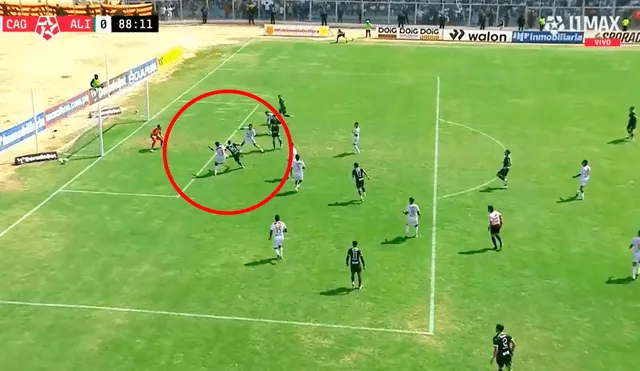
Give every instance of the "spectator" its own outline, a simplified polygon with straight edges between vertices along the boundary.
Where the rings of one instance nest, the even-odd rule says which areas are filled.
[[[539,22],[539,30],[542,31],[544,30],[545,24],[546,22],[544,17],[540,17]]]
[[[204,5],[201,9],[202,21],[203,24],[206,24],[208,19],[208,8],[205,6]]]
[[[485,29],[487,18],[484,12],[485,11],[480,11],[479,15],[478,16],[478,21],[480,30],[485,30]]]
[[[337,22],[342,24],[343,20],[344,9],[342,5],[339,5],[338,8],[337,15],[338,17]]]
[[[98,74],[94,74],[94,76],[92,80],[90,81],[90,85],[91,89],[96,89],[100,87],[100,83]]]
[[[320,13],[321,19],[321,25],[323,26],[327,26],[327,16],[328,18],[327,12],[324,6],[323,6],[321,10],[321,15]]]
[[[403,11],[399,12],[397,17],[398,25],[399,28],[404,28],[405,22],[405,16],[403,12],[401,12]]]
[[[525,19],[524,14],[521,13],[519,17],[517,23],[518,21],[518,30],[523,32],[525,24]]]

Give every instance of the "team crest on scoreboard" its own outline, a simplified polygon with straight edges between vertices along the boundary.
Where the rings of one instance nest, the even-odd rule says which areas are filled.
[[[35,32],[48,41],[60,32],[60,29],[57,18],[56,16],[39,16],[37,22]]]

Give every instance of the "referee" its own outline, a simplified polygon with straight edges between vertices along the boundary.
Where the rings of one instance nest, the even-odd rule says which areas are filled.
[[[352,287],[356,288],[355,287],[355,277],[357,274],[358,280],[358,289],[362,289],[362,280],[361,273],[365,268],[365,263],[362,252],[358,248],[358,242],[353,240],[352,247],[348,251],[346,258],[346,266],[350,267],[351,275]]]

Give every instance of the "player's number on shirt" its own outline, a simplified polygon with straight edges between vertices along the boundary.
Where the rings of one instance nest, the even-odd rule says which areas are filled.
[[[107,25],[107,23],[105,19],[102,19],[100,22],[100,28],[102,29],[106,29]]]

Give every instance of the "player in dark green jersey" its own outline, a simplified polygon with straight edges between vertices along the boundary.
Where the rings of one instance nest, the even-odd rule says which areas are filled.
[[[277,118],[275,118],[271,121],[270,128],[270,132],[272,137],[273,149],[276,149],[276,139],[279,143],[279,148],[282,148],[283,144],[283,143],[280,137],[280,126],[281,124]]]
[[[351,276],[352,287],[355,287],[355,277],[357,274],[358,280],[358,289],[362,289],[362,280],[361,273],[365,268],[365,263],[362,252],[358,248],[358,242],[353,240],[352,244],[352,248],[349,249],[346,258],[346,266],[350,268]]]
[[[284,99],[283,98],[281,95],[278,95],[279,105],[279,112],[282,116],[287,117],[291,117],[289,116],[291,115],[287,114],[287,111]]]
[[[496,327],[496,334],[493,338],[493,344],[494,348],[492,357],[490,363],[496,362],[498,366],[498,371],[502,371],[506,368],[508,371],[512,370],[512,360],[516,346],[515,340],[508,334],[504,332],[504,326],[499,323]]]
[[[631,106],[629,110],[629,118],[627,128],[628,138],[626,139],[633,141],[634,139],[634,132],[636,128],[637,124],[637,117],[635,111],[635,107]]]
[[[240,167],[244,169],[245,167],[242,163],[240,159],[241,155],[241,151],[239,147],[236,143],[233,143],[229,140],[227,143],[226,149],[231,155],[231,156],[234,160]]]
[[[510,154],[511,152],[507,149],[504,153],[504,157],[501,169],[500,169],[496,175],[503,183],[504,188],[508,188],[507,180],[507,176],[509,172],[512,163],[511,160]]]

